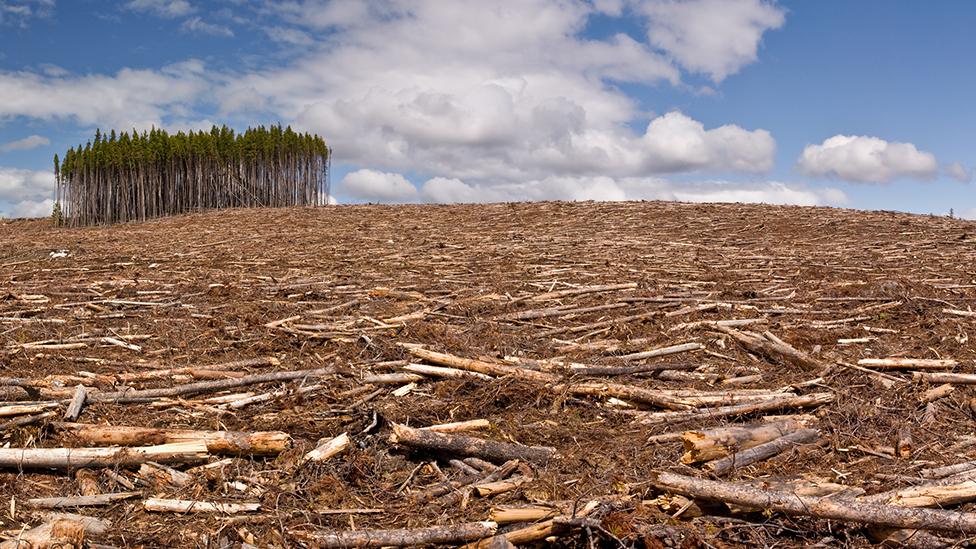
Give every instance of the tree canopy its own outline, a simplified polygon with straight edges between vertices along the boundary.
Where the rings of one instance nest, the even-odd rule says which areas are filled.
[[[329,171],[331,151],[321,136],[296,132],[289,126],[252,127],[238,134],[226,126],[213,128],[209,131],[168,133],[161,129],[104,134],[97,129],[93,140],[68,150],[63,157],[54,156],[54,167],[57,183],[55,220],[71,226],[116,223],[216,208],[309,206],[326,204],[329,196]]]

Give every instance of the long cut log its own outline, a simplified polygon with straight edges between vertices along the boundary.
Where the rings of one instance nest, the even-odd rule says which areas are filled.
[[[551,447],[529,446],[495,441],[465,436],[444,434],[432,431],[417,429],[394,423],[390,442],[420,449],[442,451],[457,455],[478,457],[490,460],[507,461],[515,459],[528,462],[539,463],[546,463],[555,455],[555,449]]]
[[[447,525],[413,529],[365,530],[305,533],[291,532],[297,535],[308,539],[317,547],[332,549],[424,546],[439,545],[455,545],[470,541],[493,537],[497,529],[497,523],[487,521],[452,525]]]
[[[788,419],[779,421],[751,425],[723,427],[700,431],[688,431],[682,434],[681,438],[685,451],[681,459],[681,463],[690,464],[713,460],[727,456],[738,451],[756,446],[803,428],[806,422],[794,419]]]
[[[707,463],[704,467],[716,475],[723,475],[735,469],[742,467],[767,459],[780,453],[795,445],[813,442],[819,435],[815,429],[801,429],[775,439],[735,453],[724,458]]]
[[[752,413],[795,408],[811,408],[832,402],[835,397],[830,393],[815,393],[807,395],[782,397],[759,402],[720,407],[670,412],[641,412],[638,417],[640,422],[646,424],[654,424],[705,419],[715,419]]]
[[[27,500],[27,504],[32,507],[48,509],[56,509],[91,506],[105,506],[123,500],[141,496],[141,492],[132,491],[134,492],[121,492],[90,495],[62,497],[35,498]]]
[[[206,444],[197,441],[143,447],[125,448],[52,448],[0,449],[0,467],[23,468],[72,469],[86,467],[105,467],[138,465],[150,461],[165,463],[192,463],[206,460],[209,455]]]
[[[212,431],[100,425],[75,423],[54,423],[55,428],[68,431],[83,442],[98,445],[138,446],[188,442],[200,442],[205,444],[208,451],[213,454],[246,455],[276,455],[291,447],[292,439],[287,433],[276,431],[265,432],[221,431]]]
[[[794,516],[804,516],[848,522],[854,522],[877,526],[918,529],[972,534],[976,533],[976,514],[939,510],[901,507],[896,505],[872,504],[850,499],[838,499],[802,496],[787,492],[768,491],[741,484],[699,479],[662,471],[651,473],[649,481],[655,488],[695,498],[747,506]]]

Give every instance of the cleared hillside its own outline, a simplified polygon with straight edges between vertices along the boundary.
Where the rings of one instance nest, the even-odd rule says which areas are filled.
[[[872,504],[882,510],[921,503],[902,493],[868,496],[937,480],[931,469],[976,459],[976,223],[941,218],[823,208],[655,203],[540,203],[484,206],[344,206],[312,209],[227,210],[110,227],[55,229],[45,221],[0,222],[0,392],[3,442],[11,448],[98,448],[92,428],[61,424],[68,403],[82,384],[88,393],[77,423],[114,427],[280,432],[281,451],[256,452],[240,444],[162,457],[182,475],[140,464],[133,451],[77,471],[69,454],[65,466],[32,467],[36,452],[11,457],[0,450],[0,499],[14,502],[1,527],[14,533],[44,523],[45,504],[30,499],[133,492],[103,507],[70,510],[112,522],[106,532],[87,537],[107,546],[261,547],[337,544],[335,532],[461,524],[500,518],[499,531],[527,529],[500,511],[534,505],[538,538],[556,536],[561,544],[652,546],[867,545],[889,534],[856,522],[752,511],[674,497],[657,471],[754,486],[790,494],[829,495],[842,507]],[[685,432],[760,424],[776,417],[779,434],[802,433],[767,459],[743,465],[741,453],[725,464],[681,462]],[[422,448],[394,424],[420,427],[483,418],[491,425],[447,436],[469,436],[506,444],[491,451],[469,443],[451,449]],[[922,503],[963,512],[972,511],[975,481],[964,474],[941,483],[954,487],[954,500],[927,493]],[[261,506],[250,512],[153,511],[152,497],[209,503],[247,503]],[[305,455],[319,444],[346,433],[351,442],[328,459]],[[439,365],[481,374],[447,378],[410,365]],[[170,441],[166,434],[142,434],[130,443],[156,447]],[[969,513],[942,517],[949,530],[966,529]],[[746,449],[748,442],[719,444],[714,458]],[[250,376],[286,371],[309,371],[272,382]],[[524,458],[493,474],[514,453]],[[958,540],[960,532],[932,533]]]

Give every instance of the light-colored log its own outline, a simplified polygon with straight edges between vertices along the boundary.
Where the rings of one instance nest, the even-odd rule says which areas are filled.
[[[87,389],[84,385],[78,384],[76,388],[75,392],[69,405],[68,406],[64,415],[64,419],[68,421],[75,421],[80,415],[85,403],[87,395]]]
[[[931,383],[966,384],[976,384],[976,374],[941,372],[913,372],[913,381],[918,382],[923,381]]]
[[[195,441],[160,445],[128,448],[52,448],[0,449],[0,467],[19,468],[73,469],[81,467],[104,467],[137,465],[149,461],[155,461],[163,463],[192,463],[206,460],[209,455],[206,445],[202,442]]]
[[[946,359],[893,358],[867,358],[858,360],[857,364],[861,366],[882,369],[908,369],[931,370],[943,370],[953,368],[959,364],[956,360]]]
[[[419,364],[407,364],[401,368],[406,371],[430,377],[436,377],[454,379],[470,378],[484,380],[492,380],[492,376],[476,372],[453,368],[434,366]]]
[[[141,492],[132,491],[134,492],[124,492],[77,496],[63,497],[34,498],[27,500],[27,504],[32,507],[47,509],[57,509],[81,507],[96,506],[105,506],[110,505],[116,502],[141,496]]]
[[[491,428],[491,424],[489,420],[483,419],[476,419],[428,426],[420,429],[433,431],[441,433],[448,433],[487,429]]]
[[[506,461],[515,459],[528,462],[539,463],[547,463],[555,454],[555,449],[550,447],[532,446],[495,441],[459,435],[452,435],[417,429],[394,423],[390,442],[416,448],[441,451],[457,455],[478,457],[489,460]]]
[[[192,513],[205,513],[236,514],[260,511],[261,503],[225,503],[206,501],[153,498],[149,498],[143,501],[144,510],[155,512]]]
[[[685,451],[681,459],[682,463],[689,464],[713,460],[727,456],[738,451],[753,447],[806,427],[807,422],[794,419],[788,419],[780,421],[750,425],[723,427],[700,431],[688,431],[680,435]]]
[[[632,361],[641,360],[685,352],[703,349],[705,347],[699,343],[691,342],[682,344],[664,347],[625,355],[618,357],[621,361]]]
[[[346,432],[328,440],[326,440],[314,449],[308,452],[303,458],[302,462],[318,462],[325,461],[345,450],[350,445],[350,440]]]
[[[291,447],[292,439],[287,433],[276,431],[257,431],[253,432],[233,431],[214,431],[102,425],[75,423],[55,423],[54,428],[69,432],[80,440],[90,444],[103,445],[134,446],[153,445],[186,442],[199,442],[205,444],[210,453],[225,455],[276,455]]]
[[[968,534],[976,533],[976,514],[929,509],[909,508],[893,505],[866,503],[858,500],[800,496],[793,493],[762,490],[748,485],[700,479],[662,471],[650,474],[649,483],[657,489],[681,494],[689,497],[742,505],[794,516],[806,516],[840,521],[899,528],[912,528]]]
[[[669,412],[643,412],[638,415],[638,422],[645,424],[656,424],[703,419],[715,419],[752,413],[799,408],[813,408],[832,402],[836,398],[830,393],[814,393],[807,395],[777,398],[754,403],[749,403],[711,408]]]
[[[309,540],[317,547],[333,549],[429,546],[436,545],[455,545],[469,541],[493,537],[497,529],[497,524],[493,522],[468,523],[411,529],[370,530],[337,531],[333,532],[294,533]]]
[[[729,456],[707,463],[704,467],[714,474],[720,476],[742,467],[770,458],[796,445],[809,443],[815,441],[819,435],[815,429],[801,429],[747,449],[736,452]]]

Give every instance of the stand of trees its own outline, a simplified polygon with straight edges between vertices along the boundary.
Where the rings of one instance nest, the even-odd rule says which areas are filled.
[[[320,136],[302,133],[278,126],[250,128],[240,135],[225,126],[205,131],[171,134],[161,129],[120,134],[96,132],[94,140],[67,151],[63,158],[53,157],[57,184],[54,219],[56,223],[72,226],[117,223],[216,208],[305,206],[326,205],[329,195],[329,171],[331,151]]]

